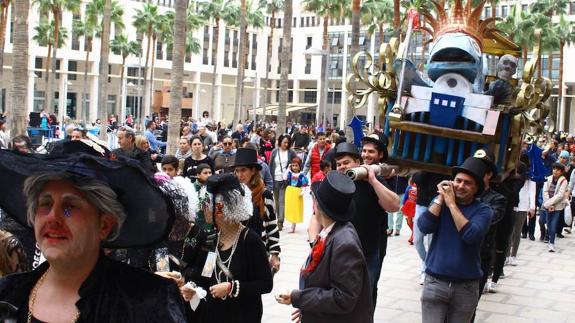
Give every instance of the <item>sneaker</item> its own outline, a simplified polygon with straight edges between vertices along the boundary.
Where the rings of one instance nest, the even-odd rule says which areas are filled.
[[[517,262],[516,257],[509,257],[509,265],[512,266],[517,266]]]
[[[534,235],[530,235],[529,238],[531,241],[535,241],[535,236]]]
[[[564,228],[564,229],[567,234],[571,234],[572,232],[571,228]]]
[[[424,283],[426,275],[425,273],[421,273],[420,275],[419,284],[421,285],[425,284]]]
[[[510,264],[510,257],[506,257],[504,264],[504,266],[506,266]]]
[[[489,287],[490,283],[488,280],[484,286],[482,293],[482,294],[486,294],[489,293]]]
[[[490,281],[492,282],[488,282],[489,287],[488,289],[489,293],[497,293],[497,283]]]
[[[554,253],[555,251],[555,249],[554,244],[549,243],[548,245],[549,251],[550,252]]]
[[[400,231],[398,230],[394,230],[394,236],[399,236],[400,235]]]
[[[558,238],[565,238],[565,236],[563,234],[559,233],[557,233],[556,236]]]

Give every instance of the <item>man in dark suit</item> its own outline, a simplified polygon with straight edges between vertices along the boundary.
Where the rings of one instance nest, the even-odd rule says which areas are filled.
[[[333,171],[328,173],[325,180],[314,184],[312,190],[316,206],[315,215],[324,228],[313,248],[300,277],[300,289],[277,296],[278,303],[292,305],[298,309],[293,316],[305,322],[327,322],[331,323],[344,322],[352,322],[356,323],[373,322],[373,314],[374,310],[371,297],[371,289],[367,267],[363,254],[360,241],[353,225],[349,222],[355,214],[355,204],[353,198],[355,191],[355,185],[347,176]]]

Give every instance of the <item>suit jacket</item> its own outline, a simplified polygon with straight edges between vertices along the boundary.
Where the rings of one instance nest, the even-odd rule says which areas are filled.
[[[373,307],[367,267],[363,254],[360,241],[352,224],[348,222],[336,224],[326,239],[324,254],[316,269],[306,277],[302,277],[304,289],[292,291],[291,298],[293,306],[300,309],[302,313],[302,322],[356,323],[373,322]]]

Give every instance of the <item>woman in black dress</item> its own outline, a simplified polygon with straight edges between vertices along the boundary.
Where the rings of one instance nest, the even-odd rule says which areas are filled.
[[[212,175],[207,181],[207,190],[212,196],[210,203],[204,207],[207,223],[215,222],[217,233],[215,248],[210,248],[209,244],[200,242],[205,239],[197,239],[198,243],[188,243],[184,248],[184,262],[189,264],[184,273],[185,280],[193,282],[207,291],[207,297],[190,316],[191,322],[231,322],[246,323],[261,322],[263,309],[260,295],[271,292],[273,286],[273,282],[265,248],[260,238],[251,230],[243,226],[241,222],[247,220],[252,216],[253,210],[250,190],[231,174]],[[187,301],[193,295],[193,291],[184,287],[182,293]],[[208,256],[215,253],[215,257]],[[209,259],[215,258],[215,262]]]
[[[203,164],[208,164],[213,172],[214,170],[214,165],[213,161],[210,157],[203,153],[204,147],[203,140],[198,136],[193,136],[190,140],[191,147],[192,151],[192,155],[185,159],[182,176],[190,178],[193,181],[195,181],[195,177],[197,174],[197,170],[198,165]]]

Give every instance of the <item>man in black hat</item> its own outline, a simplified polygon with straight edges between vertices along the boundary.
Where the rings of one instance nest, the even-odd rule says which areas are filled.
[[[304,287],[278,296],[277,301],[283,304],[292,305],[299,310],[294,314],[305,322],[362,323],[373,322],[373,314],[374,310],[371,298],[371,285],[359,238],[353,225],[349,223],[357,214],[354,199],[356,189],[354,183],[345,175],[331,171],[327,175],[324,181],[313,184],[312,189],[314,199],[316,203],[315,218],[322,224],[323,229],[310,254],[303,270],[300,278]]]
[[[400,205],[400,200],[397,194],[396,194],[388,188],[386,180],[380,176],[376,176],[374,170],[366,166],[365,167],[368,172],[368,179],[356,181],[356,190],[353,198],[357,207],[356,215],[351,221],[357,231],[360,240],[362,244],[362,248],[367,264],[372,291],[373,303],[375,305],[377,297],[377,284],[381,270],[380,253],[381,226],[387,223],[387,212],[394,212],[398,210]],[[353,144],[347,143],[341,143],[336,148],[336,157],[337,171],[344,174],[347,169],[361,167],[361,156],[358,150]]]
[[[119,161],[108,161],[101,158],[83,154],[45,157],[0,151],[0,181],[7,187],[0,193],[0,206],[19,222],[33,226],[36,240],[47,261],[31,272],[8,276],[0,280],[0,301],[7,302],[15,307],[14,319],[19,322],[77,322],[142,322],[146,321],[185,322],[184,304],[177,285],[172,281],[109,259],[103,254],[103,248],[118,248],[153,245],[166,237],[173,219],[174,206],[138,167]],[[139,194],[125,194],[137,190]]]
[[[427,211],[422,214],[418,221],[419,228],[424,233],[430,233],[434,234],[426,259],[426,275],[423,292],[421,297],[423,322],[470,322],[479,300],[479,281],[483,276],[480,260],[480,247],[483,239],[488,230],[493,212],[489,206],[477,199],[484,191],[483,179],[487,170],[485,163],[478,158],[470,157],[461,166],[453,168],[454,181],[442,181],[437,186],[439,195],[433,200]]]

